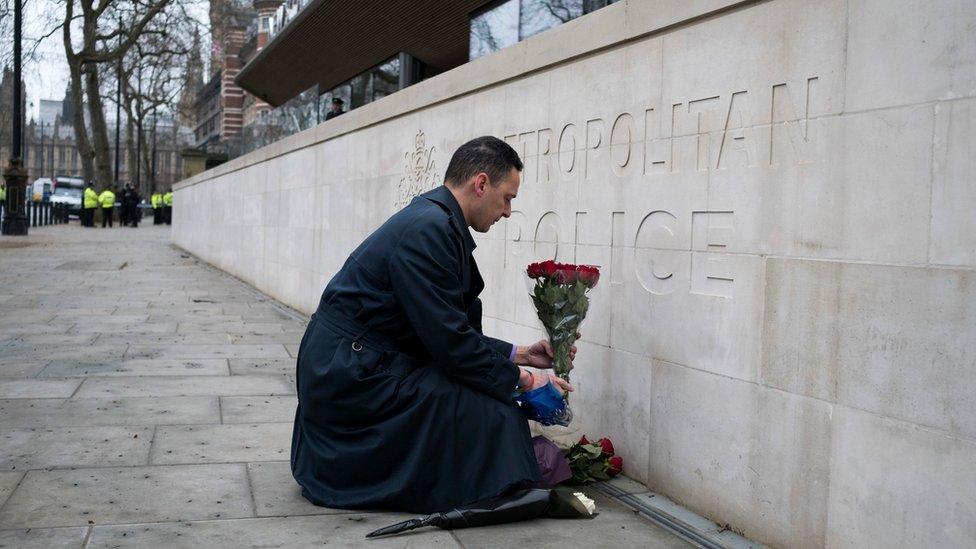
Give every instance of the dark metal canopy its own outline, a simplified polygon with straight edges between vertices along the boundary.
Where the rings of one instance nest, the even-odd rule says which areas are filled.
[[[236,81],[242,88],[276,107],[315,85],[324,92],[402,52],[408,53],[425,63],[436,72],[450,69],[468,61],[469,33],[469,14],[493,0],[312,0],[237,76]]]

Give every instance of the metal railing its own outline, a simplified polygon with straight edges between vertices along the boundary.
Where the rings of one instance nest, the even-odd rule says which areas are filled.
[[[58,203],[26,201],[25,206],[25,211],[29,227],[36,227],[68,223],[69,221],[69,208],[67,204]],[[6,214],[6,205],[0,205],[0,221]]]

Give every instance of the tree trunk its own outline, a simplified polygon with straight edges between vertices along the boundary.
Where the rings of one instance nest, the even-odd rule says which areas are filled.
[[[93,181],[95,176],[94,163],[94,155],[88,136],[84,113],[84,99],[80,63],[69,61],[70,81],[73,109],[73,124],[76,146],[81,160],[83,177],[86,182]]]
[[[135,125],[133,120],[131,98],[127,98],[125,110],[127,114],[126,129],[126,149],[127,153],[126,160],[127,181],[131,181],[134,176],[136,167],[135,130]]]
[[[100,91],[100,82],[97,64],[87,64],[85,73],[89,115],[91,126],[92,149],[94,153],[96,181],[103,187],[113,187],[113,173],[111,161],[108,134]]]

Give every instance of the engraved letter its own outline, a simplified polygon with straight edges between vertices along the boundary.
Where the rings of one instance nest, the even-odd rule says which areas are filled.
[[[677,218],[669,212],[660,210],[649,213],[642,221],[636,234],[634,246],[634,266],[637,279],[645,290],[655,295],[666,295],[675,291],[677,284],[675,274],[680,268],[678,262],[687,258],[688,252],[675,250],[675,231]]]
[[[729,106],[716,164],[716,168],[730,167],[733,162],[733,157],[739,159],[733,163],[743,167],[752,167],[758,165],[758,155],[754,133],[748,129],[751,124],[751,120],[747,120],[744,115],[747,111],[746,104],[747,91],[732,92],[730,97]]]
[[[559,251],[560,221],[559,215],[552,211],[549,211],[543,214],[536,226],[534,238],[534,248],[533,252],[535,257],[556,258]]]
[[[771,166],[783,161],[786,153],[782,152],[783,147],[777,144],[788,138],[796,164],[807,164],[816,162],[818,144],[816,126],[810,122],[811,96],[819,77],[813,77],[806,80],[805,96],[800,104],[802,111],[802,117],[797,115],[797,104],[790,93],[786,83],[777,84],[772,87],[770,126],[770,144],[769,161]]]
[[[565,125],[561,131],[558,142],[558,149],[557,153],[558,159],[558,164],[561,171],[566,174],[570,174],[573,170],[575,165],[576,146],[575,127],[572,123]]]
[[[525,235],[523,229],[527,223],[527,218],[523,212],[518,210],[513,210],[510,217],[505,220],[505,262],[503,266],[507,269],[509,256],[511,256],[515,263],[518,264],[517,259],[523,252]]]
[[[537,131],[537,139],[538,143],[537,148],[539,159],[537,166],[537,181],[544,184],[550,182],[550,175],[552,134],[552,130],[547,128]]]
[[[585,154],[584,179],[589,179],[596,171],[592,166],[593,161],[600,154],[596,151],[602,143],[602,136],[605,124],[601,118],[587,120],[585,127],[586,136],[585,137]]]
[[[723,253],[708,253],[726,251],[734,235],[733,211],[698,211],[692,213],[692,267],[690,286],[691,293],[728,298],[733,298],[734,273],[731,257]]]
[[[610,135],[611,165],[613,173],[619,177],[625,175],[626,169],[630,164],[632,148],[636,137],[634,119],[630,114],[625,112],[618,116],[613,124]]]
[[[645,109],[644,124],[644,134],[645,135],[643,174],[664,173],[667,169],[667,163],[671,158],[672,136],[661,136],[660,117],[654,108]]]

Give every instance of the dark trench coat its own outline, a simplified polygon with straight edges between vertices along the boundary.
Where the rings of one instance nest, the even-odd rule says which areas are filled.
[[[540,477],[526,420],[511,402],[519,371],[509,358],[513,345],[481,334],[481,305],[478,295],[485,286],[471,253],[475,246],[457,201],[445,186],[416,198],[358,246],[327,286],[301,343],[297,368],[298,407],[293,431],[291,467],[305,497],[317,505],[351,509],[391,509],[422,513],[441,511],[497,495],[516,485],[538,482]]]

